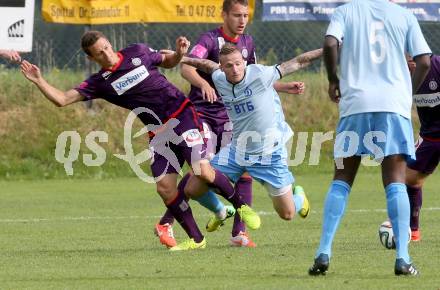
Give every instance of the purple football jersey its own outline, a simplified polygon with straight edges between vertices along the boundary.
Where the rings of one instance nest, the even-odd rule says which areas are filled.
[[[98,98],[102,98],[118,106],[131,110],[141,107],[147,108],[153,111],[163,123],[172,116],[176,117],[176,112],[180,111],[188,102],[186,97],[160,73],[157,67],[162,63],[162,55],[145,44],[134,44],[118,52],[120,60],[112,70],[101,69],[75,88],[87,100]],[[152,124],[158,124],[156,117],[146,113],[143,113],[138,116],[145,125]]]
[[[254,42],[250,35],[241,35],[234,39],[227,36],[223,31],[222,27],[220,27],[202,34],[189,54],[190,57],[204,59],[208,59],[219,64],[219,52],[222,46],[227,42],[234,43],[242,53],[243,57],[248,64],[252,64],[256,63]],[[192,86],[188,97],[194,104],[199,114],[211,117],[219,120],[222,124],[229,119],[220,96],[216,90],[218,101],[212,104],[205,100],[203,98],[201,91],[198,87]],[[215,89],[215,87],[210,74],[207,74],[199,70],[197,70],[200,76],[204,79]]]
[[[417,107],[418,115],[421,123],[420,134],[422,137],[440,139],[440,56],[434,55],[431,59],[431,69],[417,92],[414,96],[414,101]]]

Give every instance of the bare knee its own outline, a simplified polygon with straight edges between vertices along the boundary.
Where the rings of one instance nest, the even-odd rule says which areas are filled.
[[[209,161],[205,160],[202,160],[192,165],[192,168],[196,176],[208,183],[210,183],[214,182],[215,176],[215,172],[211,165],[210,165]]]
[[[284,220],[289,221],[293,219],[295,214],[295,212],[290,210],[284,210],[286,211],[282,211],[278,212],[279,217]]]
[[[424,174],[412,169],[408,168],[407,167],[406,174],[406,179],[405,181],[406,185],[417,188],[419,188],[423,187],[424,183],[425,180],[428,175],[429,174]]]
[[[197,182],[193,181],[195,180],[193,179],[197,177],[191,177],[190,179],[184,188],[184,193],[189,197],[193,197],[197,188]]]
[[[177,190],[176,188],[168,184],[164,184],[158,183],[157,186],[157,192],[161,197],[165,203],[168,203],[172,201],[175,197]]]
[[[270,185],[266,184],[266,188],[271,195],[274,209],[278,214],[280,218],[287,221],[292,220],[295,214],[295,205],[292,198],[292,186],[290,185],[286,186],[282,188],[275,188]]]
[[[391,183],[405,183],[406,171],[406,161],[402,155],[392,155],[384,158],[381,165],[382,169],[382,179],[384,187],[388,186]]]
[[[202,168],[201,173],[199,177],[201,177],[199,178],[206,182],[212,183],[213,181],[211,177],[210,179],[211,174],[206,170],[203,170]]]
[[[353,183],[358,169],[360,164],[361,158],[358,156],[352,156],[354,157],[342,158],[337,158],[335,161],[335,165],[334,180],[341,180],[347,183],[348,183],[351,187]]]
[[[198,176],[193,175],[189,180],[184,189],[184,191],[185,195],[191,198],[197,198],[208,190],[208,188],[205,182]]]
[[[424,180],[413,180],[409,182],[407,180],[406,185],[407,185],[414,188],[422,188],[424,184]]]

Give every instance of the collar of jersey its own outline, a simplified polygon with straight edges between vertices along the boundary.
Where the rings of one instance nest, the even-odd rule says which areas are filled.
[[[238,36],[235,38],[233,38],[225,34],[225,33],[222,26],[219,28],[223,38],[227,40],[229,42],[231,42],[235,44],[238,42],[239,38],[239,36]]]
[[[107,71],[109,71],[113,72],[117,70],[120,66],[124,58],[125,57],[121,54],[123,53],[117,52],[118,58],[119,56],[119,61],[112,67],[108,69],[104,69]]]

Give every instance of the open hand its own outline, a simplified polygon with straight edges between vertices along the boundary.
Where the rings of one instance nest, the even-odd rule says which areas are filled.
[[[35,65],[32,64],[27,61],[23,61],[21,65],[21,70],[24,76],[29,80],[35,83],[42,77],[40,69]]]
[[[18,52],[17,52],[13,50],[0,50],[0,56],[7,60],[11,62],[20,63],[21,61],[21,57]]]
[[[211,103],[217,101],[217,97],[215,89],[211,87],[209,83],[206,82],[202,87],[200,87],[202,93],[203,99],[208,101]]]

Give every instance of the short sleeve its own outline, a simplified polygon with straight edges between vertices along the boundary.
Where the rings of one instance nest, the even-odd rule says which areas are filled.
[[[344,19],[345,9],[345,5],[338,7],[333,14],[329,25],[327,29],[326,36],[332,36],[336,38],[337,40],[341,42],[343,38],[345,31],[345,23]]]
[[[152,48],[147,45],[146,44],[147,49],[147,53],[148,57],[150,60],[150,64],[154,66],[158,66],[162,63],[163,59],[163,58],[162,54],[158,51]]]
[[[189,54],[190,57],[202,59],[206,59],[212,46],[212,38],[207,34],[202,34],[197,41],[195,45],[191,50]]]
[[[411,14],[409,21],[409,28],[407,36],[407,42],[406,49],[411,56],[413,57],[424,54],[430,54],[432,53],[424,37],[419,24],[415,16]]]
[[[272,87],[274,83],[280,79],[281,77],[280,72],[278,68],[278,65],[273,66],[255,65],[259,70],[260,72],[260,78],[263,82],[266,87]]]
[[[216,69],[212,74],[211,76],[214,83],[214,84],[220,81],[221,81],[221,77],[223,73],[221,70],[222,69]]]
[[[79,94],[83,96],[85,100],[89,100],[93,99],[100,98],[99,90],[97,81],[94,76],[92,76],[73,88],[80,93]]]
[[[145,53],[148,57],[151,66],[158,66],[162,63],[163,59],[163,58],[162,54],[158,51],[150,47],[146,44],[140,44],[140,47],[143,53]]]

